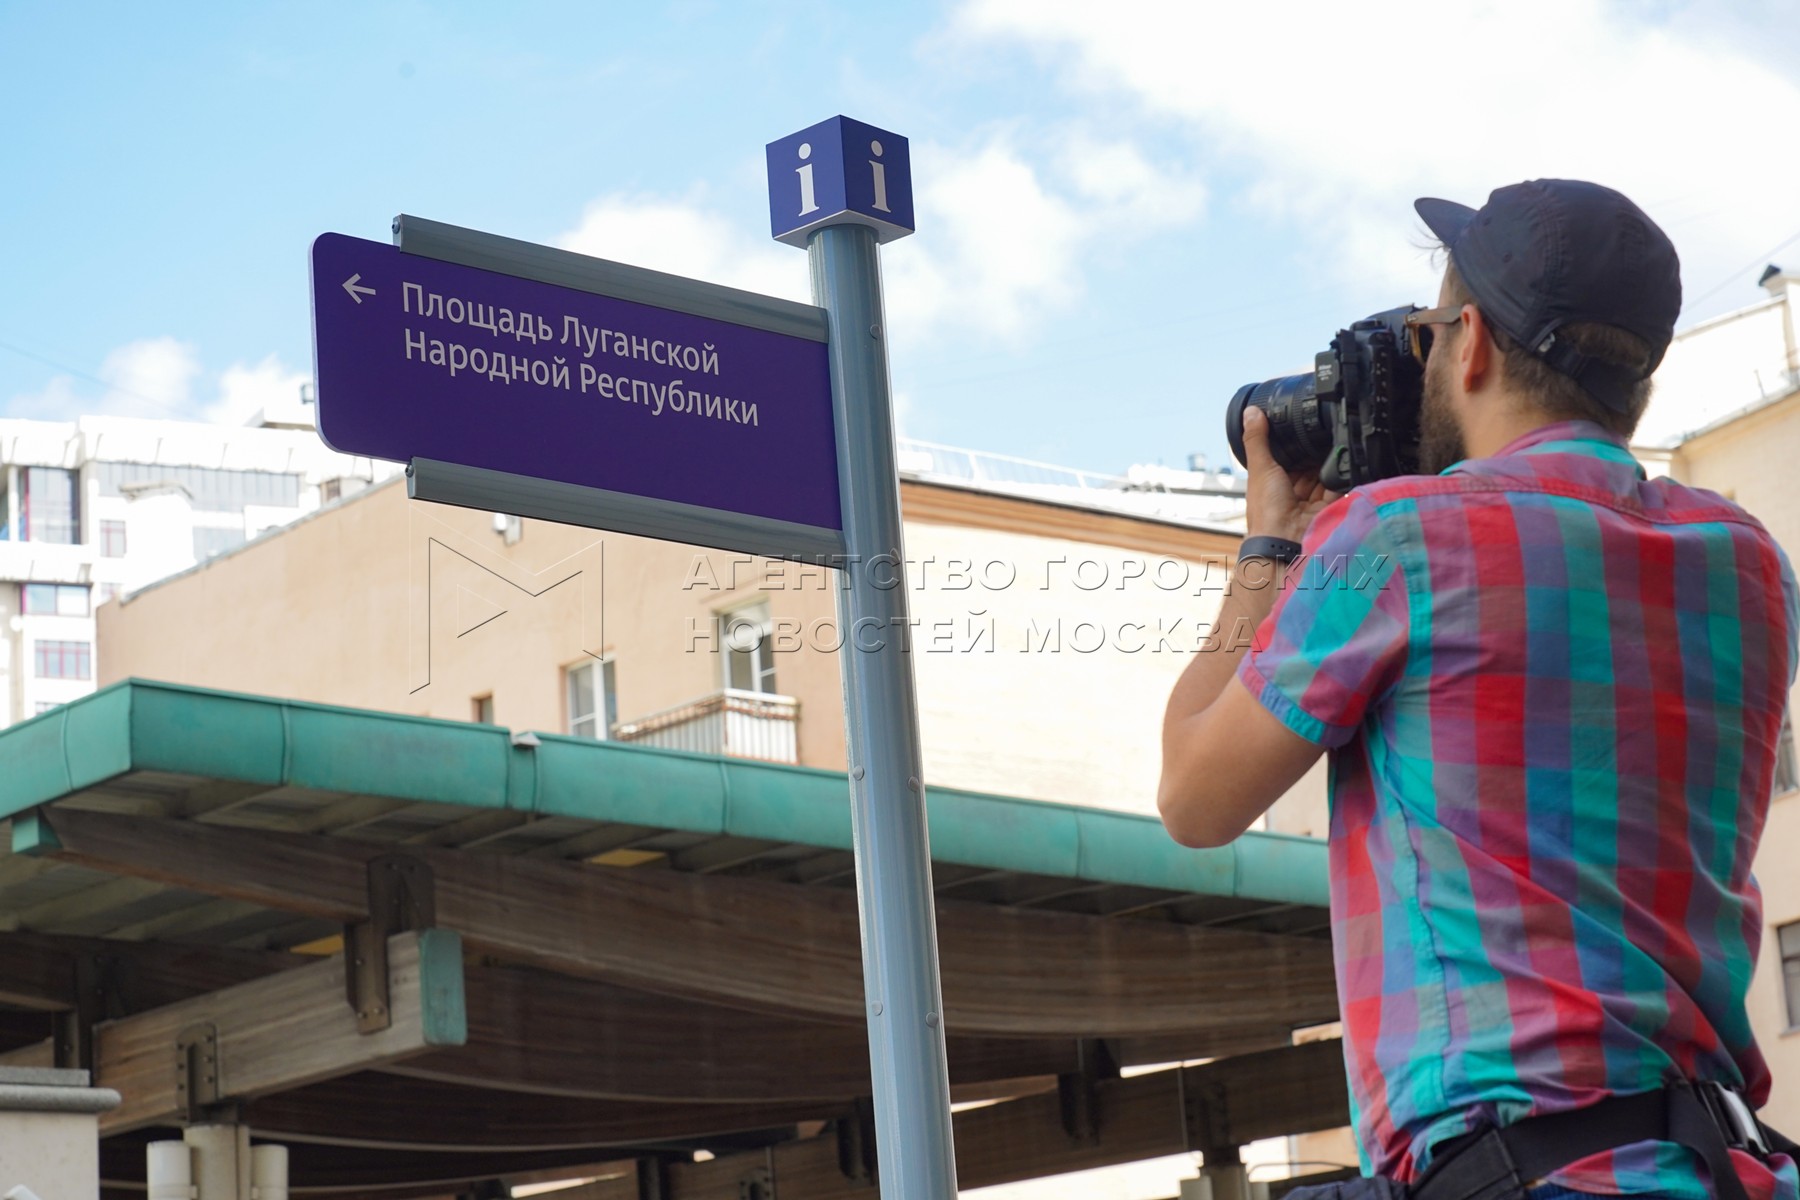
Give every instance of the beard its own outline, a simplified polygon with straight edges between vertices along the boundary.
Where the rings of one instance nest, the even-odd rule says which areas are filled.
[[[1446,377],[1451,365],[1451,356],[1447,353],[1440,353],[1428,357],[1424,370],[1419,459],[1420,474],[1436,474],[1467,457],[1463,434],[1449,400],[1450,384]]]

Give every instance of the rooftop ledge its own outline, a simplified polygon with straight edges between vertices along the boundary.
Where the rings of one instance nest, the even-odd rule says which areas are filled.
[[[128,679],[0,732],[0,820],[56,801],[130,772],[151,772],[635,825],[715,836],[725,835],[844,850],[852,847],[848,784],[843,773],[542,733],[535,748],[514,746],[507,728]],[[932,859],[941,863],[1320,908],[1328,904],[1326,846],[1318,839],[1251,831],[1223,849],[1189,850],[1174,843],[1153,816],[927,786]]]

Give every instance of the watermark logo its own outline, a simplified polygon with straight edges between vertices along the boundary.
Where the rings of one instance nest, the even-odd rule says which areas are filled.
[[[604,542],[598,538],[546,568],[534,571],[502,553],[502,540],[471,537],[416,504],[409,506],[409,693],[416,694],[431,686],[434,666],[464,638],[499,622],[510,613],[571,593],[576,595],[581,620],[568,626],[569,647],[558,651],[563,662],[585,654],[599,660],[605,641],[604,616]]]

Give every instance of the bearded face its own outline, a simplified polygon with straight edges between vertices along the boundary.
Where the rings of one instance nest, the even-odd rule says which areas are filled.
[[[1451,338],[1439,336],[1428,356],[1424,369],[1419,470],[1421,474],[1436,474],[1467,457],[1463,433],[1451,403],[1451,376],[1454,360]]]

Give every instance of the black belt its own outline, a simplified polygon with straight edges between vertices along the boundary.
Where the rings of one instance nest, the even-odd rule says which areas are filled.
[[[1646,1141],[1667,1141],[1685,1146],[1705,1160],[1718,1200],[1749,1200],[1727,1152],[1735,1148],[1765,1158],[1772,1152],[1800,1153],[1793,1142],[1759,1124],[1744,1101],[1733,1090],[1713,1083],[1683,1083],[1652,1092],[1614,1097],[1577,1110],[1528,1118],[1503,1129],[1488,1128],[1454,1139],[1435,1149],[1431,1166],[1409,1189],[1411,1200],[1499,1200],[1520,1196],[1548,1175],[1590,1155]]]

